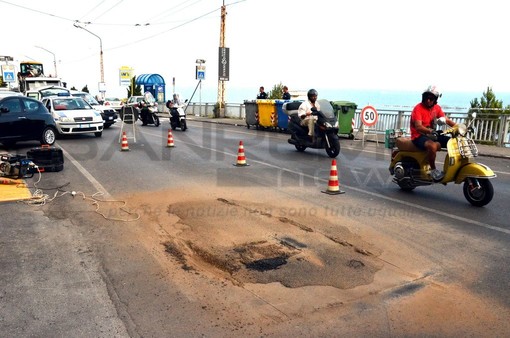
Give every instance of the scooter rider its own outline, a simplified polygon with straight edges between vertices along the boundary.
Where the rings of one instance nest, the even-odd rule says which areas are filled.
[[[301,126],[308,126],[308,134],[311,140],[313,140],[315,124],[317,117],[312,115],[312,109],[320,110],[320,105],[317,101],[318,93],[315,89],[310,89],[307,93],[308,100],[301,103],[298,109],[298,114],[301,119]]]
[[[427,158],[431,168],[430,176],[436,181],[440,181],[444,177],[444,173],[440,170],[436,169],[435,158],[436,160],[436,154],[442,147],[446,147],[449,137],[444,135],[438,135],[436,129],[436,122],[445,123],[452,127],[456,124],[446,116],[442,109],[437,103],[438,99],[441,95],[435,86],[429,86],[422,94],[422,101],[415,106],[412,112],[410,126],[412,143],[418,148],[427,152]]]
[[[173,95],[173,99],[167,102],[167,106],[170,110],[171,117],[177,121],[179,120],[179,111],[178,111],[181,107],[181,109],[185,106],[184,102],[181,101],[178,93],[174,93]]]

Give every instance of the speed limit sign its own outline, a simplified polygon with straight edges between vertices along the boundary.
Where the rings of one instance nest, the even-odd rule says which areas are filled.
[[[377,110],[372,106],[366,106],[362,109],[361,114],[361,119],[364,125],[368,127],[374,126],[377,122],[378,116]]]

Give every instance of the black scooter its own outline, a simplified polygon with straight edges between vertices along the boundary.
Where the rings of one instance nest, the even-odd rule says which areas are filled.
[[[312,115],[317,116],[317,120],[315,124],[315,131],[313,140],[310,140],[307,127],[301,125],[301,119],[297,114],[299,106],[302,102],[288,102],[283,105],[283,110],[289,117],[288,129],[291,133],[291,137],[288,139],[288,143],[293,144],[299,152],[303,152],[306,148],[325,149],[330,158],[336,158],[340,152],[340,144],[338,136],[339,127],[338,126],[338,120],[334,113],[334,110],[329,101],[325,100],[318,100],[322,111],[312,110]]]
[[[157,128],[160,124],[160,120],[157,114],[157,106],[154,105],[156,104],[148,104],[140,102],[139,106],[140,112],[139,117],[142,122],[142,126],[147,126],[145,125],[151,124],[155,125]]]

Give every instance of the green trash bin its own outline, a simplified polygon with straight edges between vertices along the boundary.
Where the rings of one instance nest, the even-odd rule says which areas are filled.
[[[330,101],[331,105],[333,106],[334,112],[338,119],[339,125],[339,130],[338,135],[345,135],[352,139],[354,138],[353,128],[353,124],[355,113],[357,107],[356,103],[348,101]]]

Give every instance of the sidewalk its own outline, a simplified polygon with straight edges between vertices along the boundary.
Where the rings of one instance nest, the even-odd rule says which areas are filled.
[[[510,147],[501,147],[493,146],[489,145],[477,144],[478,151],[480,156],[486,156],[499,158],[510,159]],[[191,121],[197,121],[209,123],[223,124],[227,124],[239,126],[246,126],[246,123],[244,119],[226,118],[214,118],[190,115],[187,115],[187,119]],[[381,141],[384,143],[384,140]]]

